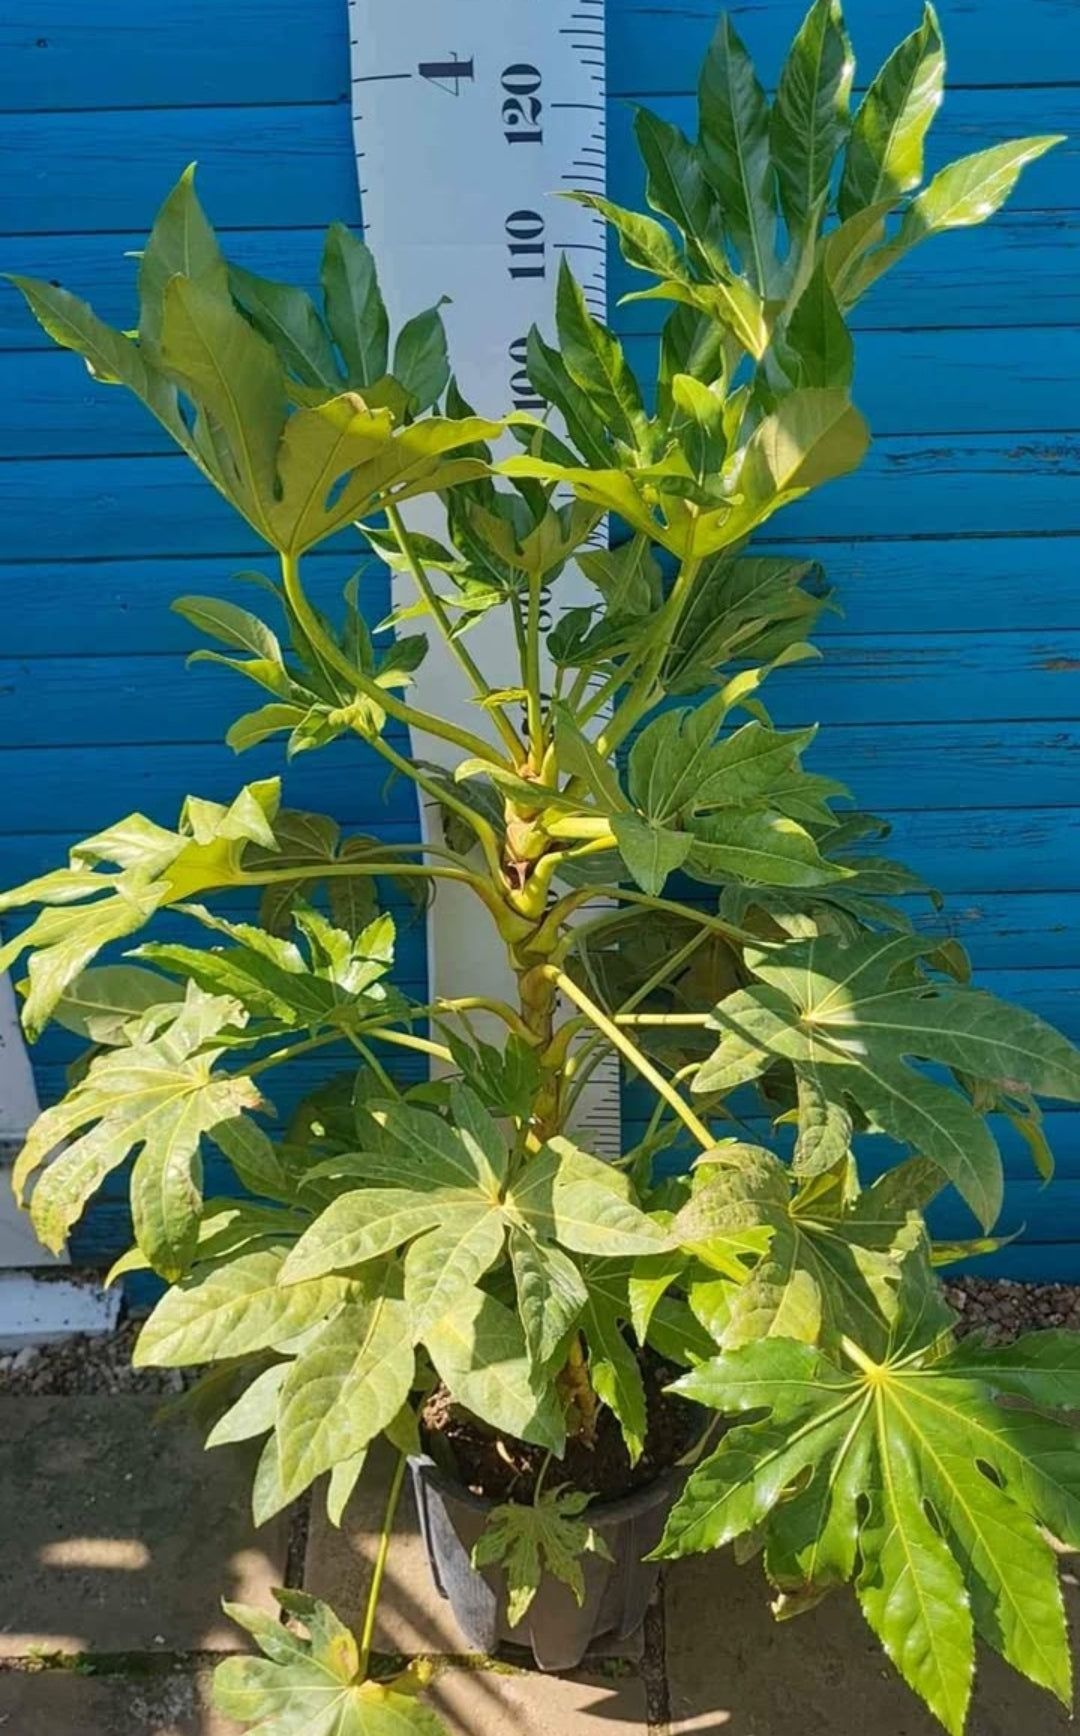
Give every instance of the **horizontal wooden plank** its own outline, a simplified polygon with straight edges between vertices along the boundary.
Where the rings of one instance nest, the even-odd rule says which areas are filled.
[[[5,599],[4,652],[19,657],[65,653],[130,655],[135,654],[186,653],[211,642],[170,607],[182,595],[212,595],[254,610],[286,636],[270,596],[234,578],[235,563],[213,557],[195,560],[178,557],[169,559],[34,565],[0,568],[0,593]],[[373,623],[388,609],[382,566],[356,547],[350,552],[312,555],[305,564],[305,585],[314,603],[331,614],[340,610],[343,587],[352,575],[361,574],[366,609]],[[275,559],[267,550],[267,560],[253,562],[251,567],[268,575],[275,570]]]
[[[1071,534],[1080,533],[1080,440],[1073,434],[890,436],[875,441],[860,471],[795,504],[769,523],[761,544],[877,538]],[[254,534],[178,452],[175,456],[85,458],[78,460],[12,460],[0,465],[0,515],[5,525],[5,556],[11,562],[68,560],[75,549],[83,559],[188,554],[243,558],[262,552]],[[334,546],[356,546],[349,533]]]
[[[1028,802],[1040,810],[1074,806],[1080,773],[1080,728],[1063,724],[931,725],[914,722],[903,727],[834,726],[816,742],[809,763],[814,769],[843,779],[856,791],[862,806],[895,815],[900,798],[909,809],[1023,809]],[[0,837],[21,833],[88,832],[135,808],[170,822],[188,792],[218,800],[232,797],[241,783],[282,772],[281,751],[268,744],[237,758],[221,743],[186,745],[0,749]],[[374,824],[384,771],[360,745],[343,741],[324,751],[303,756],[283,773],[289,804],[330,811],[347,824]]]
[[[333,0],[234,0],[208,10],[204,0],[171,0],[167,8],[131,6],[130,0],[104,0],[90,11],[73,0],[20,1],[7,7],[0,28],[0,107],[8,110],[63,109],[93,106],[155,109],[188,104],[323,102],[347,98],[350,90],[347,9]]]
[[[8,182],[2,204],[2,234],[145,233],[166,192],[188,161],[199,161],[201,193],[213,222],[225,229],[293,229],[359,220],[360,204],[347,103],[312,107],[180,108],[157,111],[151,119],[135,110],[0,115],[0,151],[33,163],[34,174]],[[1072,134],[1072,141],[1029,169],[1015,195],[1015,209],[1075,209],[1080,91],[1063,86],[1050,91],[954,91],[934,131],[929,161],[933,164],[1007,138],[1054,129]],[[611,155],[611,195],[621,201],[640,184],[640,167],[622,132]],[[50,276],[68,269],[62,246],[57,247]],[[612,125],[619,126],[620,105],[614,104]],[[623,129],[630,118],[622,107]]]
[[[981,330],[906,332],[867,331],[860,334],[854,396],[876,436],[927,434],[936,437],[964,433],[1068,431],[1080,425],[1080,328],[1037,327],[998,332]],[[58,350],[0,353],[0,460],[174,452],[174,442],[131,394],[95,383],[78,357]],[[657,338],[634,336],[626,343],[627,356],[651,400],[657,365]],[[479,406],[499,413],[505,406]]]
[[[1070,0],[1025,0],[1022,18],[1000,0],[971,7],[954,1],[941,7],[941,22],[949,59],[952,84],[1051,84],[1063,65],[1075,66],[1080,51],[1080,18]],[[620,0],[609,30],[609,89],[618,95],[690,90],[716,23],[719,7],[710,0]],[[784,52],[805,11],[803,0],[733,0],[726,6],[756,61],[761,77],[770,82],[776,79]],[[861,78],[871,72],[918,20],[909,0],[875,0],[846,8]]]
[[[347,102],[327,105],[220,109],[187,107],[146,114],[134,109],[0,116],[0,151],[33,163],[35,172],[6,187],[0,213],[3,234],[147,231],[166,193],[188,163],[198,161],[200,193],[215,224],[236,229],[323,227],[335,220],[359,224],[360,200]],[[64,264],[62,242],[57,251],[58,267]]]
[[[347,15],[337,0],[235,0],[208,13],[203,0],[172,0],[168,8],[132,7],[129,0],[102,0],[90,11],[77,0],[22,0],[8,7],[0,27],[0,108],[7,110],[126,107],[151,109],[196,104],[327,102],[348,97]],[[952,81],[962,84],[1048,83],[1080,55],[1080,32],[1072,0],[1025,0],[1022,23],[1005,0],[986,0],[978,8],[952,2],[941,7]],[[687,87],[717,19],[717,6],[705,0],[608,0],[609,84],[615,92]],[[806,8],[801,0],[730,0],[727,9],[751,46],[764,78],[775,79],[785,47]],[[867,76],[911,27],[914,13],[908,0],[863,0],[848,7],[861,76]]]
[[[917,717],[921,724],[1007,720],[1074,720],[1080,717],[1080,632],[1060,632],[1050,635],[1004,632],[988,634],[895,635],[883,641],[855,635],[820,640],[825,662],[810,662],[777,672],[770,680],[765,697],[774,720],[783,728],[818,721],[826,731],[835,724],[899,725]],[[265,702],[266,692],[241,677],[211,665],[187,670],[180,655],[0,659],[0,736],[5,748],[215,741],[238,715]]]
[[[1075,545],[1072,541],[1032,538],[973,539],[837,543],[822,551],[828,578],[844,614],[824,618],[830,642],[850,633],[868,636],[907,633],[915,621],[924,633],[1007,630],[1020,622],[1036,634],[1080,631],[1080,589],[1074,577]],[[102,561],[67,560],[0,567],[0,594],[5,600],[3,651],[14,658],[71,653],[128,655],[190,650],[204,641],[169,605],[183,593],[206,594],[261,608],[264,602],[231,576],[236,563],[220,557],[176,557]],[[367,566],[357,546],[337,554],[310,556],[305,564],[306,584],[320,607],[335,608],[347,577]],[[273,557],[257,563],[269,572]]]
[[[122,814],[137,810],[172,825],[187,794],[229,801],[243,784],[270,776],[282,776],[286,805],[333,813],[342,824],[378,830],[386,782],[385,765],[359,742],[349,738],[322,752],[305,755],[286,768],[281,751],[269,745],[238,758],[222,742],[179,747],[90,749],[76,748],[0,752],[0,784],[6,796],[0,807],[0,837],[58,830],[84,835],[102,828]],[[397,785],[389,786],[396,800]]]
[[[932,327],[1070,325],[1075,321],[1077,273],[1080,268],[1080,213],[1073,211],[1022,211],[1009,206],[975,236],[962,232],[939,237],[882,280],[852,313],[855,329],[905,329]],[[12,272],[60,282],[88,301],[105,320],[127,327],[135,322],[132,252],[144,243],[142,232],[119,235],[24,235],[7,237],[3,250],[5,267]],[[317,229],[220,230],[222,244],[230,258],[270,278],[299,282],[316,291],[323,232]],[[619,297],[647,281],[624,264],[616,248],[610,249],[609,297],[615,325],[623,332],[655,330],[657,309],[649,302],[616,307]],[[26,312],[22,299],[0,284],[0,349],[51,348],[50,341]]]

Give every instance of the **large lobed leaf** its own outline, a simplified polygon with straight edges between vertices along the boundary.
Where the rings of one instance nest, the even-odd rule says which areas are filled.
[[[787,1062],[836,1115],[849,1099],[863,1111],[873,1129],[889,1134],[935,1163],[963,1196],[984,1228],[991,1227],[1000,1210],[1003,1185],[1000,1154],[985,1120],[966,1093],[930,1078],[915,1062],[933,1062],[969,1078],[990,1082],[996,1093],[1024,1098],[1040,1096],[1080,1100],[1080,1054],[1068,1040],[1033,1014],[942,977],[928,977],[918,963],[935,948],[913,937],[869,934],[849,943],[830,935],[747,950],[746,962],[759,982],[722,1000],[709,1021],[722,1033],[719,1047],[694,1080],[696,1091],[727,1091],[759,1075],[776,1062]]]
[[[445,336],[438,308],[417,316],[401,329],[387,373],[387,320],[370,253],[341,224],[330,228],[323,259],[325,323],[307,293],[228,266],[199,205],[190,168],[163,204],[139,266],[140,322],[134,337],[106,326],[79,299],[43,280],[14,279],[36,318],[58,343],[81,354],[97,377],[132,389],[223,495],[271,547],[295,556],[351,522],[422,493],[485,474],[486,464],[475,456],[454,458],[501,433],[501,425],[476,418],[414,420],[437,403],[449,381]]]
[[[263,1657],[231,1657],[217,1668],[214,1679],[214,1703],[224,1715],[245,1725],[253,1736],[447,1736],[446,1726],[418,1697],[425,1676],[414,1668],[390,1681],[365,1680],[355,1638],[326,1605],[302,1592],[280,1591],[276,1595],[287,1615],[305,1624],[307,1638],[257,1608],[225,1604],[226,1613],[253,1637]]]
[[[709,1548],[752,1532],[764,1538],[766,1573],[795,1609],[835,1584],[853,1580],[863,1613],[895,1665],[953,1736],[962,1731],[970,1698],[977,1638],[1068,1706],[1071,1693],[1070,1653],[1052,1538],[1074,1548],[1080,1541],[1080,1435],[1044,1410],[1080,1408],[1080,1339],[1057,1331],[1034,1335],[1000,1352],[972,1341],[940,1350],[950,1318],[917,1281],[909,1286],[885,1356],[870,1359],[848,1341],[835,1359],[808,1345],[773,1338],[725,1353],[682,1378],[677,1390],[726,1414],[766,1413],[729,1431],[718,1450],[694,1471],[669,1521],[660,1552],[673,1556]],[[1024,1401],[1021,1409],[996,1403],[1003,1394]]]
[[[153,1267],[168,1279],[181,1277],[195,1251],[201,1208],[200,1136],[261,1102],[260,1091],[250,1079],[217,1069],[226,1046],[215,1041],[223,1031],[242,1025],[244,1016],[237,1002],[192,990],[184,1003],[166,1006],[164,1029],[152,1021],[146,1037],[98,1056],[62,1103],[39,1115],[17,1159],[13,1180],[21,1198],[32,1175],[44,1165],[29,1206],[34,1227],[44,1244],[58,1253],[87,1202],[107,1175],[138,1152],[130,1186],[137,1243]]]

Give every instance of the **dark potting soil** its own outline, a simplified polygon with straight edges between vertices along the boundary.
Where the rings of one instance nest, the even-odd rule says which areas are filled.
[[[543,1487],[550,1492],[564,1483],[610,1502],[650,1483],[677,1462],[693,1444],[707,1420],[699,1408],[663,1390],[680,1373],[647,1350],[638,1355],[647,1400],[647,1426],[644,1450],[638,1462],[632,1466],[616,1417],[605,1407],[600,1410],[595,1438],[590,1444],[580,1437],[570,1438],[564,1458],[548,1465]],[[453,1403],[445,1387],[434,1391],[420,1417],[425,1448],[445,1472],[452,1475],[476,1495],[496,1500],[530,1501],[548,1456],[544,1449],[501,1436]]]

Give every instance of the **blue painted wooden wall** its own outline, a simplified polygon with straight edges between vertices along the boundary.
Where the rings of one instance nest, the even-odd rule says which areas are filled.
[[[828,663],[777,678],[773,702],[781,721],[823,720],[815,764],[852,782],[863,803],[895,817],[897,849],[949,894],[946,926],[971,944],[985,984],[1080,1034],[1080,591],[1075,564],[1080,515],[1078,274],[1080,86],[1065,81],[1080,63],[1080,9],[1073,0],[942,0],[951,89],[931,146],[933,163],[1019,133],[1065,131],[1073,140],[1029,171],[1012,206],[988,228],[936,241],[861,307],[857,394],[877,437],[865,470],[781,519],[782,538],[825,558],[847,610],[822,639]],[[0,293],[0,880],[8,884],[57,861],[71,839],[136,806],[168,821],[186,791],[224,798],[240,779],[278,769],[273,748],[235,761],[220,739],[242,696],[222,675],[182,669],[192,634],[166,607],[178,590],[226,591],[229,573],[259,554],[250,536],[132,404],[91,384],[74,358],[50,351],[11,292]],[[36,0],[0,18],[0,266],[62,280],[115,320],[131,319],[131,261],[159,199],[187,161],[198,159],[202,194],[232,253],[257,271],[314,278],[320,231],[331,219],[360,220],[351,152],[345,0]],[[608,0],[611,194],[626,203],[641,193],[629,132],[633,98],[689,125],[695,70],[715,17],[708,0]],[[1026,1239],[997,1263],[1015,1275],[1080,1277],[1080,1116],[1050,1115],[1062,1179],[1047,1193],[1035,1186],[1021,1152],[1010,1146],[1009,1224],[1027,1223]],[[288,775],[287,798],[399,836],[412,819],[403,791],[383,803],[381,771],[360,751],[342,747],[304,760]],[[916,20],[916,0],[848,0],[862,79]],[[731,8],[770,80],[802,9],[802,0],[735,0]],[[64,1045],[50,1036],[39,1048],[38,1082],[49,1099],[60,1090]],[[414,925],[402,943],[405,979],[423,982],[422,935]],[[348,551],[316,562],[328,598],[353,566]],[[653,331],[646,304],[619,317],[642,354]],[[96,1218],[97,1239],[114,1233],[116,1214]]]

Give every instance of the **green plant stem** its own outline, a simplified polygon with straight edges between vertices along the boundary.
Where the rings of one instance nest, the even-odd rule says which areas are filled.
[[[361,670],[356,667],[326,631],[307,598],[299,578],[299,562],[296,556],[279,551],[283,585],[287,599],[305,634],[324,660],[357,690],[373,701],[390,716],[412,728],[452,743],[470,755],[498,764],[505,763],[488,742],[442,718],[405,704]]]
[[[358,1679],[366,1679],[371,1653],[379,1599],[388,1559],[390,1544],[403,1485],[406,1466],[405,1454],[399,1454],[389,1488],[360,1640]]]
[[[443,603],[428,578],[397,508],[389,505],[386,512],[388,523],[408,564],[411,576],[435,621],[447,646],[481,699],[489,702],[493,690],[479,666],[454,630]],[[516,765],[526,758],[525,747],[499,704],[489,704],[485,707]]]
[[[496,834],[489,822],[443,786],[427,776],[413,761],[400,754],[382,737],[370,738],[370,745],[402,775],[408,778],[440,805],[454,812],[467,823],[476,836],[483,851],[489,872],[497,884],[501,881],[501,864]]]
[[[309,1038],[278,1051],[255,1062],[243,1070],[246,1076],[251,1077],[277,1065],[290,1061],[296,1057],[328,1046],[334,1043],[341,1043],[347,1040],[344,1031],[335,1031],[315,1037]]]
[[[392,1098],[400,1098],[402,1093],[373,1051],[356,1033],[348,1032],[348,1038],[355,1050],[359,1053]]]
[[[702,929],[680,948],[623,1002],[614,1015],[617,1023],[630,1014],[652,992],[663,985],[701,947],[709,931]],[[573,1075],[574,1081],[569,1093],[568,1112],[572,1109],[599,1063],[603,1051],[604,1037],[597,1036],[569,1061],[568,1072]]]
[[[548,920],[564,923],[574,910],[596,899],[608,899],[681,917],[703,929],[716,933],[741,945],[760,946],[763,938],[723,919],[681,902],[639,892],[624,887],[603,885],[583,889],[566,897],[550,910]],[[573,931],[576,938],[621,920],[619,914],[601,916],[581,925]],[[629,919],[631,912],[626,912],[624,918]]]
[[[523,672],[525,680],[530,761],[535,771],[539,769],[544,755],[544,730],[543,703],[541,690],[540,623],[542,582],[538,575],[529,573],[528,608],[525,636],[525,656]]]
[[[543,971],[576,1006],[586,1014],[612,1045],[668,1103],[702,1147],[706,1151],[714,1146],[715,1140],[708,1128],[641,1051],[611,1019],[565,973],[549,965]]]
[[[448,1064],[453,1064],[453,1055],[450,1049],[446,1046],[410,1033],[387,1029],[379,1029],[378,1040],[432,1056]]]
[[[370,862],[358,860],[345,862],[322,862],[308,866],[298,864],[288,869],[244,872],[244,883],[250,885],[264,885],[303,879],[341,878],[358,875],[444,879],[456,881],[474,886],[479,882],[486,885],[477,874],[465,869],[383,861]]]
[[[497,1017],[516,1035],[531,1045],[536,1044],[536,1038],[518,1012],[506,1002],[481,996],[470,996],[448,999],[440,999],[426,1006],[413,1008],[412,1017],[436,1017],[449,1014],[465,1015],[470,1012],[483,1011]]]
[[[689,556],[683,561],[668,597],[656,616],[652,629],[652,649],[624,699],[617,708],[610,722],[597,741],[597,751],[605,757],[614,752],[654,702],[653,691],[686,603],[693,589],[701,564],[700,558]]]
[[[620,1026],[660,1027],[700,1027],[707,1024],[712,1014],[651,1014],[619,1013],[614,1016]]]

